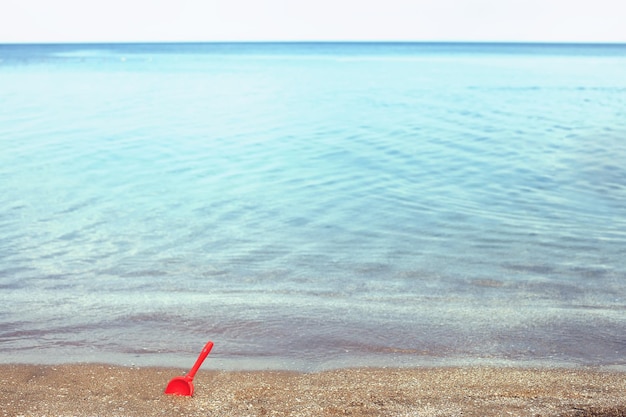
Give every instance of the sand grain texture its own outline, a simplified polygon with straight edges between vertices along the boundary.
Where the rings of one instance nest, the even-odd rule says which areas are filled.
[[[165,396],[162,392],[170,378],[182,374],[182,370],[167,368],[136,368],[88,364],[82,365],[42,366],[26,365],[1,365],[0,416],[330,416],[562,416],[575,417],[602,416],[626,416],[626,374],[585,370],[565,370],[486,368],[362,369],[350,369],[312,373],[297,373],[264,371],[244,372],[200,371],[194,382],[196,390],[194,397]]]

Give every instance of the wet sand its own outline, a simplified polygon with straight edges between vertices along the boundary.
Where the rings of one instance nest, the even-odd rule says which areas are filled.
[[[183,374],[184,370],[168,368],[135,368],[95,364],[50,366],[22,365],[0,365],[0,416],[354,416],[626,416],[626,373],[562,369],[466,368],[372,369],[348,369],[311,373],[298,373],[263,371],[240,372],[201,370],[194,381],[195,393],[193,397],[179,397],[164,395],[163,390],[172,377]]]

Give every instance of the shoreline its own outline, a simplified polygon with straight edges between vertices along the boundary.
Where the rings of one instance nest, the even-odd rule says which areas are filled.
[[[195,393],[193,397],[179,397],[164,395],[163,390],[171,378],[184,374],[188,369],[157,367],[127,367],[116,365],[89,363],[53,365],[0,364],[0,395],[2,406],[0,416],[91,416],[95,415],[144,417],[162,415],[206,416],[424,416],[562,416],[566,417],[597,416],[626,416],[626,372],[601,370],[594,368],[533,368],[476,366],[458,367],[391,368],[348,368],[308,373],[288,371],[238,371],[200,370],[194,379]]]

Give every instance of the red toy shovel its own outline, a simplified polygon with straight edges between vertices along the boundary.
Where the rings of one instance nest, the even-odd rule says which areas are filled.
[[[194,365],[186,376],[179,376],[172,379],[168,384],[164,392],[166,394],[185,396],[192,396],[194,391],[193,378],[203,362],[209,354],[213,346],[213,342],[209,341],[204,347]]]

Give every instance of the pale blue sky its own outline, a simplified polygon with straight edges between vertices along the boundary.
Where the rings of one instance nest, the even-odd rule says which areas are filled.
[[[371,40],[442,41],[537,41],[560,42],[626,42],[626,0],[326,0],[90,0],[2,0],[0,4],[0,43],[27,42],[107,42],[130,41],[259,41],[344,40],[348,41]]]

